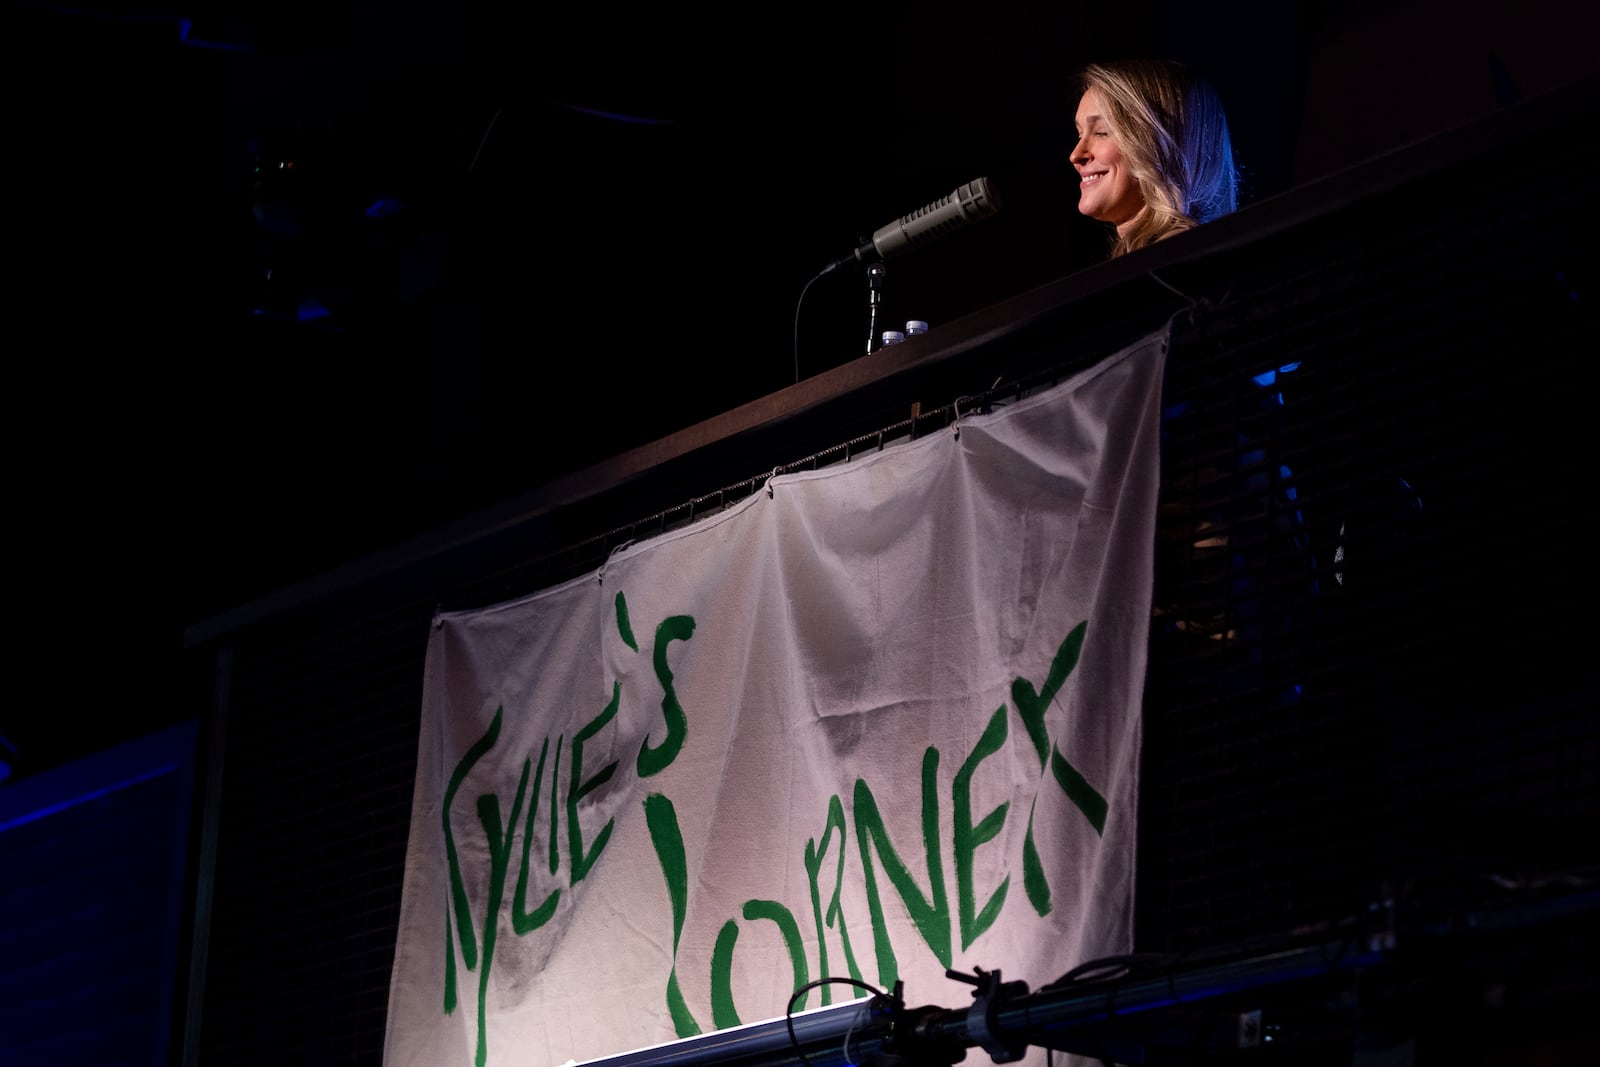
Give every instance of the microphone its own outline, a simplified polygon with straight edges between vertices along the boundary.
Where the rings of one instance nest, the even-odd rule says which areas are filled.
[[[825,268],[824,273],[853,262],[865,262],[874,258],[885,259],[919,246],[952,231],[995,214],[1002,205],[987,178],[978,178],[960,186],[951,193],[880,228],[850,256],[839,259]]]

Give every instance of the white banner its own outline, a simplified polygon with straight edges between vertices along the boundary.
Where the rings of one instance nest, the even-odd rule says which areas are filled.
[[[799,988],[829,977],[794,1003],[795,1012],[853,999],[903,980],[907,1005],[970,1006],[972,990],[944,973],[981,967],[1037,989],[1082,961],[1131,950],[1142,696],[1151,595],[1164,331],[1046,391],[838,466],[781,476],[737,506],[618,553],[599,572],[500,606],[437,616],[429,640],[413,812],[387,1022],[386,1067],[555,1065],[604,1057],[743,1023],[783,1018]]]

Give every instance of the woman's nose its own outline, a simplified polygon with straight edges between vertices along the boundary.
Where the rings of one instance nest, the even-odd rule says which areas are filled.
[[[1081,164],[1089,161],[1090,155],[1088,137],[1082,137],[1074,144],[1069,159],[1075,164]]]

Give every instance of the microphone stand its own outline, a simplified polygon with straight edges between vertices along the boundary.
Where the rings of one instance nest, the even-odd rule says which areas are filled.
[[[883,279],[887,269],[882,261],[873,261],[867,268],[869,291],[869,326],[865,353],[869,355],[874,351],[874,342],[879,306],[882,300]]]

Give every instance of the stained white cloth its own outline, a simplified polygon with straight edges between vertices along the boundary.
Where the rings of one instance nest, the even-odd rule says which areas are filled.
[[[753,1020],[783,1018],[798,987],[825,977],[855,980],[810,988],[795,1010],[845,1002],[901,979],[907,1003],[966,1008],[973,992],[944,973],[980,967],[1039,988],[1080,962],[1132,949],[1141,706],[1151,595],[1165,333],[1150,336],[1053,387],[933,434],[831,467],[781,476],[734,507],[620,552],[596,573],[497,607],[438,615],[429,638],[416,784],[387,1024],[385,1067],[582,1063]]]

